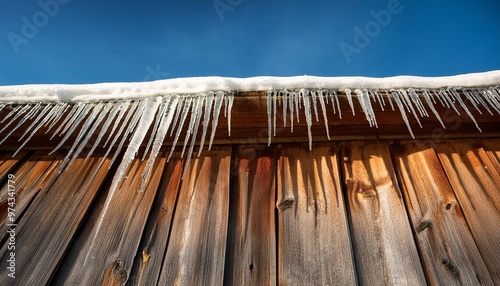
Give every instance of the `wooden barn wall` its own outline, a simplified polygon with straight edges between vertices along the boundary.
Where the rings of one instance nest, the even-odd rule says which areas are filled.
[[[318,143],[309,152],[307,144],[245,145],[219,145],[192,160],[186,175],[182,181],[183,160],[178,152],[168,163],[166,151],[161,153],[143,191],[138,192],[145,163],[138,158],[132,162],[103,219],[103,227],[92,242],[116,165],[109,165],[111,158],[102,158],[97,154],[86,160],[83,155],[65,172],[57,172],[64,153],[47,155],[47,151],[24,151],[12,158],[9,150],[0,153],[0,266],[0,285],[207,285],[500,285],[500,138],[454,139],[440,142],[420,140],[354,141]],[[9,185],[15,185],[15,279],[6,276],[10,237]],[[103,169],[95,169],[102,159]]]

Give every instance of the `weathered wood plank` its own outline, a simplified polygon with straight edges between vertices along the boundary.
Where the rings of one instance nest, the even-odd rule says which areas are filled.
[[[484,149],[492,163],[498,173],[500,173],[500,138],[493,138],[489,139],[482,139],[480,142],[483,147],[484,145]]]
[[[356,285],[356,277],[347,220],[346,212],[339,177],[339,170],[336,152],[337,148],[332,145],[319,145],[314,147],[312,151],[308,151],[306,146],[294,147],[285,145],[280,151],[278,161],[277,197],[278,219],[278,252],[279,284],[294,285]]]
[[[59,153],[48,156],[46,151],[40,151],[35,153],[30,157],[11,174],[15,176],[13,180],[15,189],[15,213],[18,220],[21,217],[29,203],[38,193],[42,189],[44,185],[51,185],[52,183],[58,176],[57,171],[63,156]],[[6,219],[8,202],[8,185],[6,181],[5,184],[0,191],[0,237],[4,236],[8,228]]]
[[[270,148],[264,145],[253,146],[249,145],[240,145],[236,150],[233,169],[234,173],[231,184],[229,221],[224,284],[229,285],[276,285],[276,252],[275,229],[275,183],[276,155],[274,146]]]
[[[20,221],[16,229],[16,279],[12,280],[2,275],[0,279],[0,285],[46,285],[59,264],[79,225],[108,171],[109,160],[107,159],[95,177],[91,177],[97,166],[97,157],[85,161],[84,158],[79,158],[51,184],[45,184]],[[6,244],[1,250],[1,262],[6,261]]]
[[[157,196],[148,219],[139,250],[136,256],[130,278],[127,282],[128,285],[155,285],[159,278],[166,250],[171,227],[173,214],[180,186],[184,160],[180,158],[180,151],[174,153],[173,157],[167,164],[163,173]]]
[[[447,176],[459,202],[477,245],[492,277],[496,284],[500,284],[500,243],[500,207],[500,176],[488,155],[479,143],[473,140],[456,140],[456,141],[434,145]]]
[[[229,200],[229,185],[231,146],[218,146],[209,151],[204,151],[201,156],[192,160],[186,175],[182,183],[172,225],[172,230],[162,270],[159,281],[159,285],[219,285],[223,283],[223,277],[228,218]]]
[[[388,147],[385,143],[369,142],[352,142],[343,144],[343,163],[351,223],[351,227],[358,277],[361,285],[425,285],[426,282],[400,191],[396,179]]]
[[[14,152],[2,151],[0,157],[0,179],[2,179],[21,161],[24,157],[29,156],[27,151],[21,151],[14,157],[12,156]]]
[[[110,203],[96,238],[92,246],[92,240],[97,230],[97,226],[101,213],[105,196],[101,197],[97,208],[93,209],[92,218],[85,227],[80,239],[74,244],[53,282],[54,284],[75,285],[79,284],[86,285],[124,285],[128,278],[138,249],[143,230],[145,225],[160,182],[166,160],[166,152],[160,152],[152,167],[143,189],[141,190],[143,172],[147,164],[147,160],[142,161],[140,157],[132,160]],[[106,185],[106,189],[108,189],[113,177],[111,175]]]
[[[413,229],[416,236],[428,282],[432,285],[493,285],[493,281],[475,243],[464,216],[437,156],[430,143],[419,141],[404,141],[394,147],[395,152],[394,157],[408,211],[410,215]]]

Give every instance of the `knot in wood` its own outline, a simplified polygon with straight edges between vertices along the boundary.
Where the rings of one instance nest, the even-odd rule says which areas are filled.
[[[281,210],[282,211],[286,209],[292,208],[295,202],[295,199],[292,197],[285,197],[277,204],[277,208]]]

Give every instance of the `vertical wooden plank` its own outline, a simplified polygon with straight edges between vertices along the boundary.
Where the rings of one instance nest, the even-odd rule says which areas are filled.
[[[223,281],[223,276],[227,230],[229,202],[229,185],[231,146],[218,146],[202,153],[201,157],[193,158],[186,175],[182,183],[172,226],[172,230],[159,282],[160,285],[220,285]]]
[[[484,146],[484,149],[496,170],[497,173],[500,173],[500,138],[490,138],[486,139],[486,138],[480,141],[481,145]]]
[[[52,184],[45,184],[16,227],[16,279],[12,280],[2,275],[0,279],[0,285],[38,285],[43,285],[47,284],[60,262],[80,223],[108,171],[108,158],[95,176],[91,176],[96,170],[98,157],[84,161],[86,158],[78,158],[67,170],[60,174]],[[8,254],[5,244],[0,251],[2,264],[2,269],[5,269],[3,264]]]
[[[396,180],[389,150],[385,143],[371,142],[351,142],[343,145],[343,161],[351,221],[358,277],[362,285],[425,285],[425,278],[419,258],[400,191]]]
[[[395,151],[394,158],[403,190],[407,208],[411,218],[412,226],[418,242],[420,253],[429,283],[433,285],[493,285],[493,282],[479,251],[475,243],[464,216],[437,156],[429,143],[420,141],[404,141],[394,146]]]
[[[276,253],[275,230],[275,180],[276,158],[275,148],[271,148],[261,145],[255,146],[241,145],[234,157],[234,172],[231,183],[229,221],[224,284],[229,285],[276,285]]]
[[[480,144],[473,140],[455,140],[442,144],[438,144],[434,145],[444,169],[464,214],[480,252],[493,279],[496,284],[500,284],[500,243],[500,207],[500,174],[497,172],[493,162]]]
[[[180,151],[176,151],[171,159],[167,164],[163,173],[157,197],[151,211],[143,236],[139,250],[136,256],[130,278],[127,285],[155,285],[159,278],[166,251],[169,236],[171,228],[172,219],[181,181],[184,160],[180,158]]]
[[[284,145],[279,154],[277,188],[278,196],[277,200],[278,216],[278,253],[279,285],[356,285],[356,277],[344,201],[341,190],[336,149],[333,145],[315,146],[312,151],[308,151],[306,146],[294,147]]]
[[[48,155],[46,151],[40,151],[35,153],[25,161],[11,174],[16,177],[11,181],[14,181],[15,191],[15,204],[14,208],[18,220],[23,214],[30,201],[37,195],[44,185],[49,184],[49,185],[58,177],[57,168],[63,157],[60,154]],[[6,181],[5,184],[0,191],[0,237],[3,237],[7,232],[8,227],[6,219],[8,208],[7,210],[8,194],[8,185]]]
[[[72,246],[57,275],[54,279],[53,284],[76,285],[124,285],[130,274],[135,255],[136,255],[144,227],[157,191],[166,160],[166,152],[160,152],[152,167],[143,189],[141,190],[143,172],[147,164],[147,160],[142,161],[140,157],[132,160],[112,199],[96,238],[92,246],[92,241],[97,230],[97,224],[99,220],[106,195],[101,197],[91,216],[77,240]],[[113,176],[110,176],[105,188],[110,186]]]

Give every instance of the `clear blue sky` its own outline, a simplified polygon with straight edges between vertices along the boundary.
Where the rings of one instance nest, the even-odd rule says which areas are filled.
[[[265,75],[284,76],[302,75],[337,76],[387,76],[404,74],[427,76],[449,75],[500,69],[500,1],[482,0],[459,1],[401,0],[368,1],[258,0],[181,0],[173,1],[105,0],[57,0],[25,1],[0,0],[0,85],[35,83],[81,83],[139,81],[168,78],[212,75],[238,77]]]

